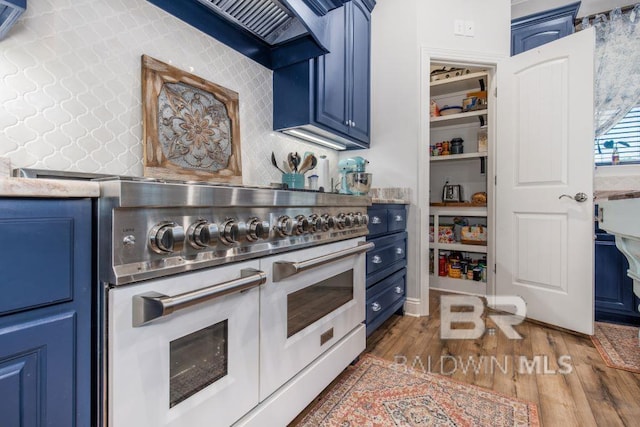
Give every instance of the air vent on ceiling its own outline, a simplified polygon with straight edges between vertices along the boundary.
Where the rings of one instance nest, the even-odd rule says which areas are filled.
[[[197,0],[228,20],[247,30],[270,45],[274,45],[305,34],[307,30],[299,21],[297,17],[278,0]]]

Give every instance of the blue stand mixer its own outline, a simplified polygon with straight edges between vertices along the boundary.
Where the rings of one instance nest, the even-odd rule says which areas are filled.
[[[366,166],[369,162],[369,161],[359,156],[342,159],[338,163],[338,169],[341,175],[339,193],[343,194],[366,195],[370,189],[371,183],[371,173],[365,173]]]

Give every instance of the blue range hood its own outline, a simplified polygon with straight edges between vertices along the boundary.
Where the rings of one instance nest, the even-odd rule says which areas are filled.
[[[148,0],[148,1],[268,68],[275,69],[322,55],[328,52],[327,48],[329,35],[327,31],[326,14],[331,9],[342,6],[346,0]]]

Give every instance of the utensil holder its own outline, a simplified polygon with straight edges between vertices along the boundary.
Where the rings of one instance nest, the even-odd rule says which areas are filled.
[[[305,189],[305,182],[304,175],[299,173],[286,173],[282,175],[282,183],[287,184],[288,188],[295,189]]]

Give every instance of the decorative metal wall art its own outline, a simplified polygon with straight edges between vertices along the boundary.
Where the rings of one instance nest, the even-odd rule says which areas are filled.
[[[144,175],[155,178],[234,183],[240,184],[242,180],[240,152],[241,151],[239,125],[238,94],[235,92],[145,55],[142,55],[142,87],[144,158]]]

